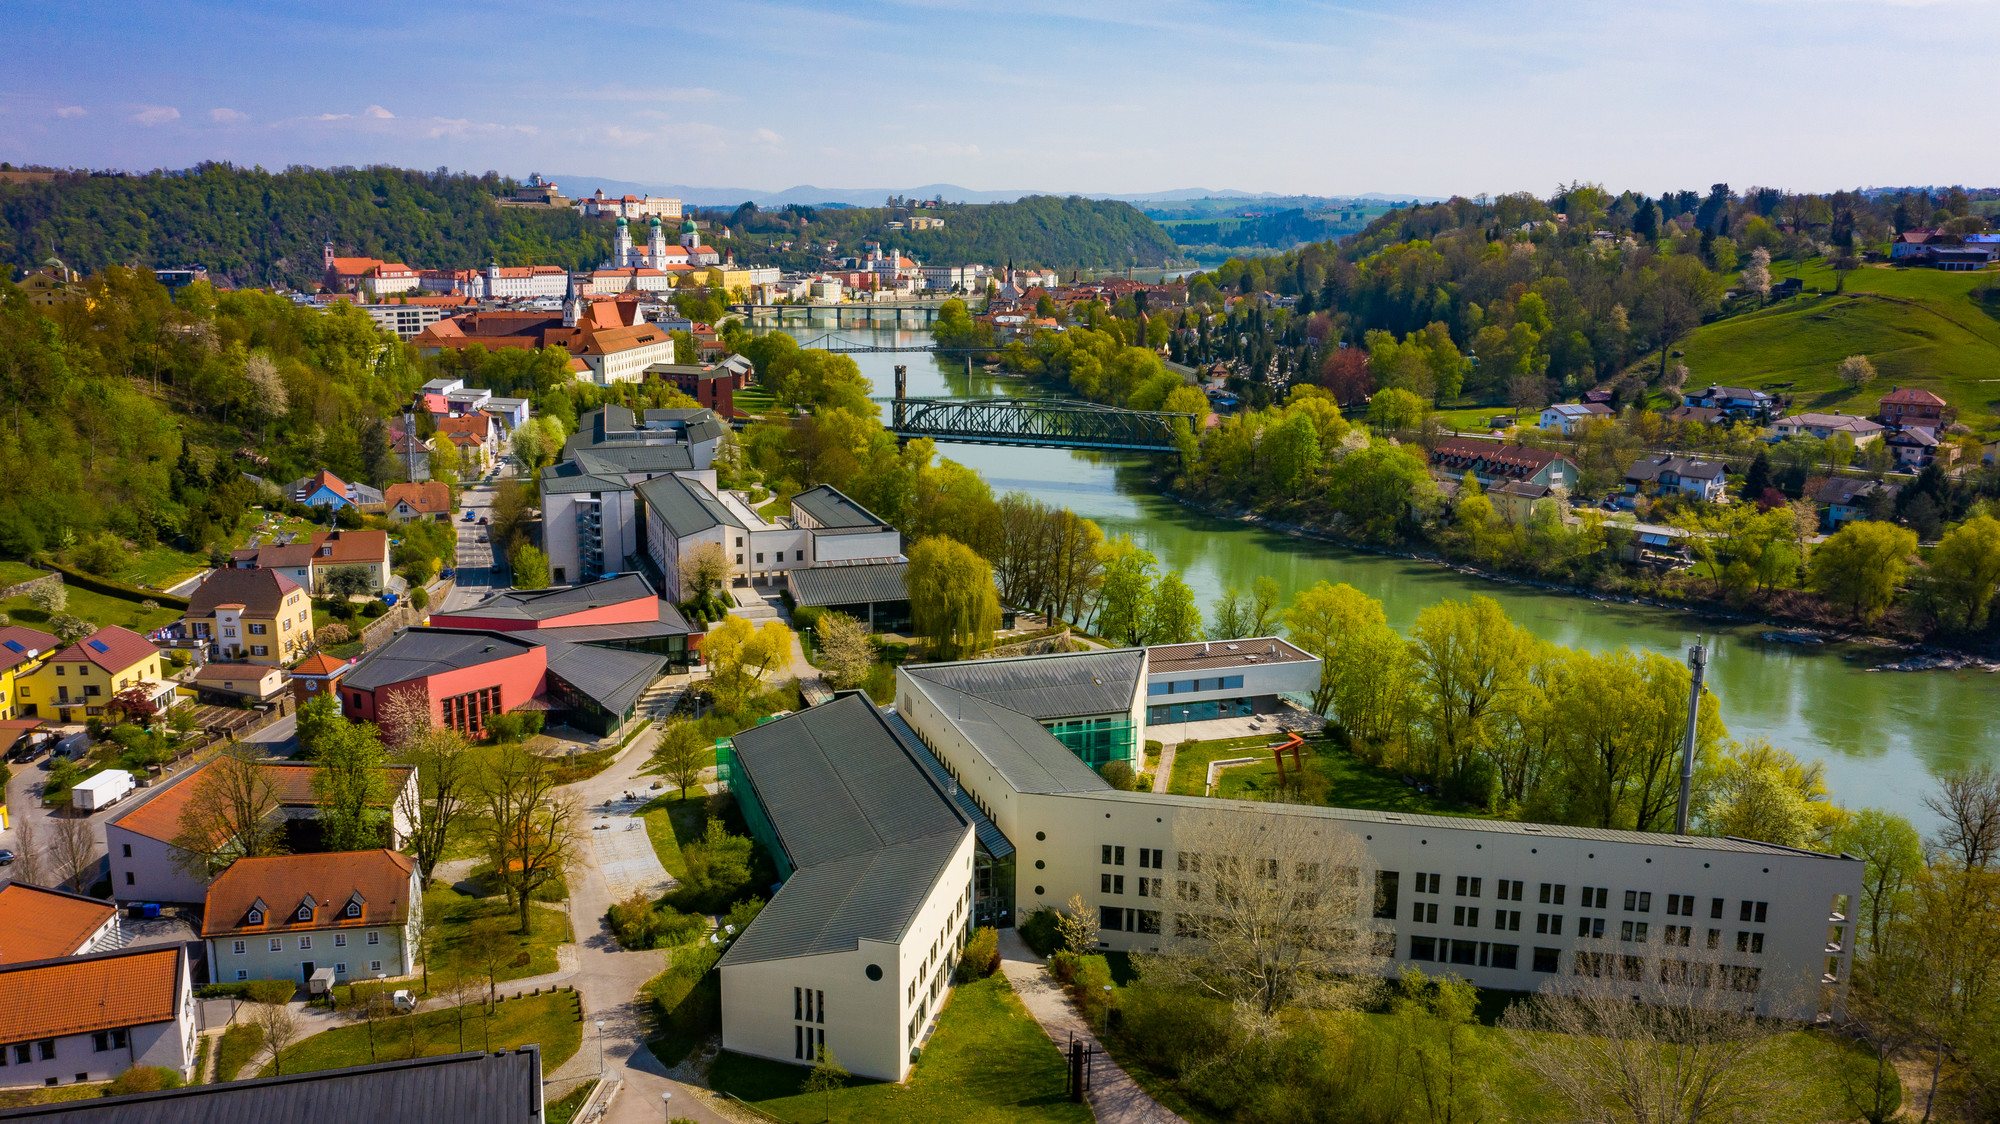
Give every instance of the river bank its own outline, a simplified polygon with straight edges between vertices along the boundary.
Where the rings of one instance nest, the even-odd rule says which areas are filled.
[[[1867,669],[1893,671],[1942,670],[1973,670],[2000,673],[2000,662],[1980,658],[1977,650],[1830,627],[1821,620],[1778,613],[1745,614],[1724,602],[1664,599],[1636,594],[1607,592],[1586,586],[1551,581],[1467,563],[1432,552],[1395,549],[1354,541],[1313,525],[1273,519],[1238,507],[1225,509],[1159,486],[1155,494],[1211,518],[1260,527],[1292,537],[1326,543],[1341,549],[1433,565],[1461,575],[1485,581],[1557,593],[1605,603],[1640,606],[1697,615],[1712,620],[1773,627],[1764,637],[1775,642],[1802,643],[1804,633],[1816,642],[1857,644],[1912,654],[1912,658]]]

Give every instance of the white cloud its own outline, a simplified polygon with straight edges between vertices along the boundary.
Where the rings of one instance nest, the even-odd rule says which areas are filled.
[[[334,121],[351,119],[352,114],[345,114],[323,113],[312,119],[322,121]]]
[[[58,106],[55,111],[55,115],[60,118],[73,118],[86,116],[86,110],[81,106]]]
[[[755,139],[766,144],[774,144],[781,143],[783,139],[779,134],[767,128],[758,128],[753,135]]]
[[[212,120],[219,123],[230,123],[248,120],[249,114],[234,109],[223,107],[212,108],[209,114]]]
[[[177,108],[166,106],[147,106],[131,117],[134,121],[146,127],[153,127],[179,119],[181,115]]]
[[[362,113],[365,117],[384,120],[394,119],[395,115],[380,105],[371,105]]]

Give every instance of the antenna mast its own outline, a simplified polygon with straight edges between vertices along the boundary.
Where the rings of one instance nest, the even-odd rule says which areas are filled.
[[[1708,654],[1699,634],[1696,642],[1688,651],[1688,663],[1691,673],[1691,685],[1683,747],[1683,757],[1674,834],[1685,836],[1688,832],[1688,826],[1700,700]]]

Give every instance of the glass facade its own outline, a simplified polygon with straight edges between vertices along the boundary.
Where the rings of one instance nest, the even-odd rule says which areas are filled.
[[[716,743],[717,778],[733,796],[752,836],[774,860],[780,882],[788,879],[794,870],[778,840],[776,833],[751,784],[737,783],[740,777],[740,766],[731,741],[719,738]]]
[[[1131,762],[1135,743],[1135,729],[1128,717],[1120,716],[1082,719],[1051,723],[1047,727],[1053,735],[1088,765],[1099,769],[1113,761]]]
[[[1015,925],[1016,857],[1011,848],[1004,856],[994,857],[982,841],[975,846],[974,879],[974,912],[976,925],[1006,928]]]
[[[1253,699],[1241,698],[1148,706],[1146,722],[1150,725],[1251,716],[1254,712]]]

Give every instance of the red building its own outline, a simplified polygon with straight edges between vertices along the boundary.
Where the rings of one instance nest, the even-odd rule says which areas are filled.
[[[654,364],[646,369],[646,377],[672,384],[683,393],[695,399],[698,404],[713,411],[720,417],[728,418],[739,416],[733,409],[733,392],[743,384],[740,374],[726,366],[670,364]]]
[[[1956,418],[1956,412],[1940,395],[1917,388],[1894,388],[1890,393],[1879,400],[1879,420],[1892,428],[1919,427],[1936,431],[1946,428]]]

